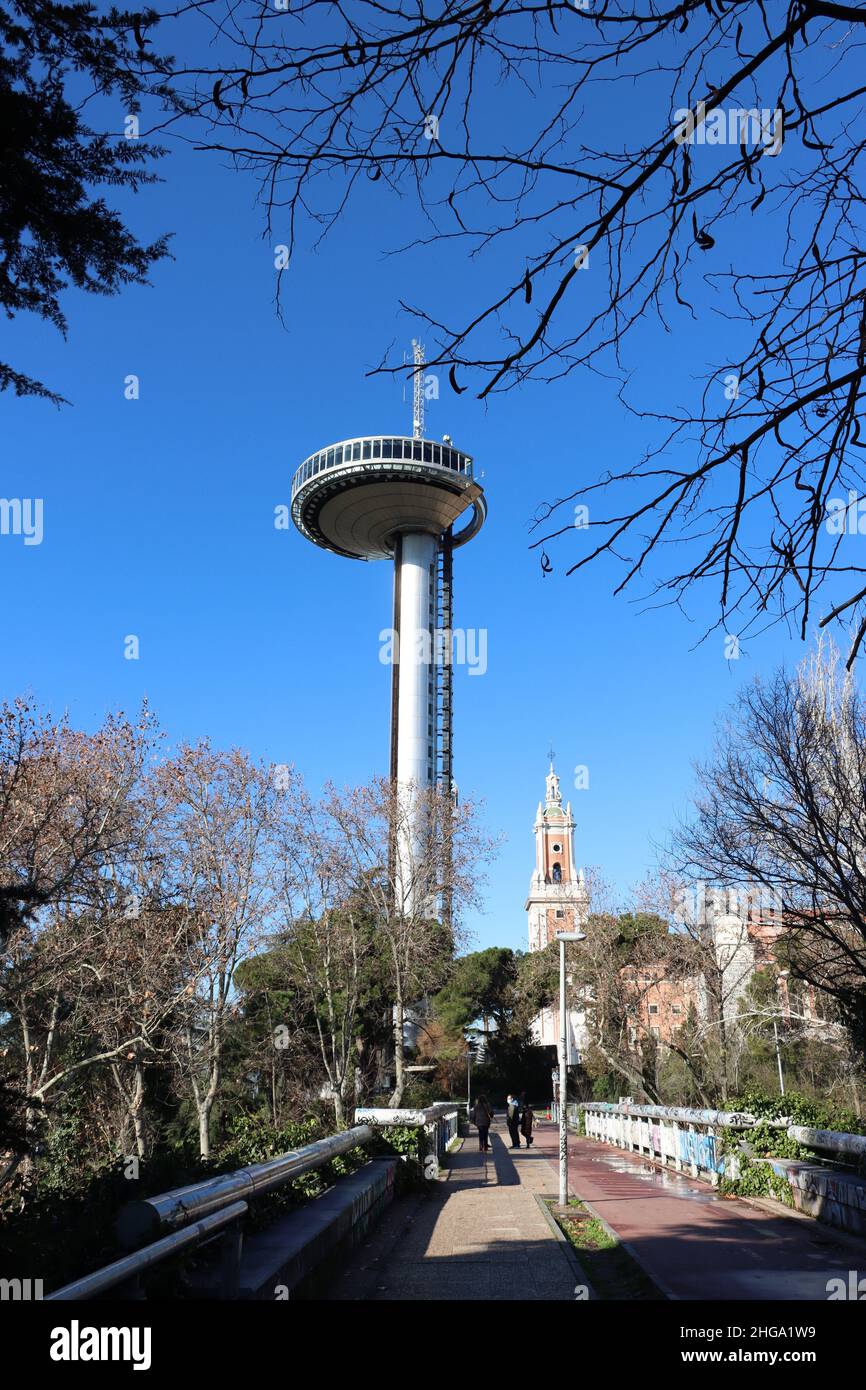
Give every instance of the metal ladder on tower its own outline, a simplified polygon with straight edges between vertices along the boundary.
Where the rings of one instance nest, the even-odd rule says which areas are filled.
[[[436,664],[436,784],[441,793],[451,794],[453,787],[453,773],[452,724],[453,702],[452,627],[453,617],[452,556],[451,531],[443,533],[437,556],[436,585],[436,603],[437,653],[440,657]]]
[[[438,659],[435,666],[436,680],[436,787],[443,799],[440,805],[440,814],[444,814],[444,807],[455,805],[456,793],[453,780],[452,714],[453,710],[453,652],[452,635],[453,613],[452,562],[452,534],[450,529],[442,535],[437,555],[436,578],[436,647]],[[450,872],[445,871],[446,886],[440,896],[440,910],[443,923],[450,928],[452,917],[452,901],[453,889]]]

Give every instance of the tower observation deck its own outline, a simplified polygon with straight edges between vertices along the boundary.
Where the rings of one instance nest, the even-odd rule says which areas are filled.
[[[473,458],[453,445],[447,435],[441,443],[423,437],[423,400],[419,405],[419,382],[423,359],[416,344],[414,435],[373,435],[353,437],[320,449],[305,459],[294,475],[291,493],[291,516],[300,533],[324,549],[355,560],[392,560],[394,567],[394,598],[390,773],[396,784],[452,789],[452,552],[472,539],[482,527],[487,511],[483,490],[473,477]]]

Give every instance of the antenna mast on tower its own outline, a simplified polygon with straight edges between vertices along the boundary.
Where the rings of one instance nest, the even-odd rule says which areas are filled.
[[[413,438],[420,439],[424,437],[424,384],[423,369],[425,365],[424,348],[417,339],[412,339],[413,361],[415,365],[413,376]]]

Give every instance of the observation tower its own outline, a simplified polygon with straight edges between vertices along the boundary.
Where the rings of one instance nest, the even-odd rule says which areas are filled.
[[[398,786],[437,787],[450,792],[452,784],[452,554],[479,532],[486,515],[485,493],[473,477],[473,458],[456,447],[447,435],[441,443],[424,438],[424,357],[421,345],[413,340],[413,436],[367,435],[328,445],[306,458],[294,475],[291,493],[292,520],[303,536],[323,548],[354,560],[391,560],[394,566],[393,647],[391,702],[390,776]],[[458,531],[453,528],[467,512],[469,517]]]

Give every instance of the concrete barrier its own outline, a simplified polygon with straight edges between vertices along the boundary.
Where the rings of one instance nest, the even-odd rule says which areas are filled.
[[[841,1172],[818,1164],[800,1160],[767,1159],[773,1171],[789,1184],[793,1204],[796,1209],[823,1223],[856,1235],[866,1236],[866,1180],[851,1173]]]
[[[246,1239],[240,1265],[237,1296],[242,1299],[276,1301],[314,1299],[330,1284],[353,1249],[359,1244],[393,1198],[395,1174],[399,1159],[372,1159],[354,1174],[342,1178],[328,1191]]]

